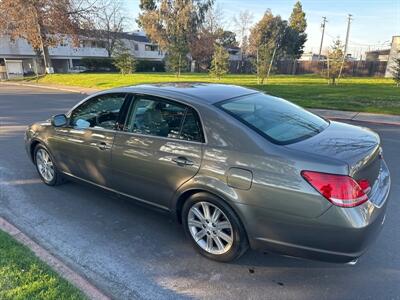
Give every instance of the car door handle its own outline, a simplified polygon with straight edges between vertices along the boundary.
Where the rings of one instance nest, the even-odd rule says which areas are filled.
[[[177,165],[182,166],[190,166],[194,164],[194,162],[190,160],[185,157],[180,156],[175,158],[174,158],[171,160],[177,164]]]
[[[108,144],[104,142],[101,142],[97,144],[99,149],[102,150],[107,150],[111,148]]]

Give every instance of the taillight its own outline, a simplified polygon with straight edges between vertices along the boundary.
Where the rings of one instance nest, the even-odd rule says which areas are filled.
[[[311,171],[302,171],[301,174],[304,179],[334,205],[342,207],[355,207],[369,200],[367,194],[370,189],[370,185],[368,181],[363,179],[357,182],[351,177],[344,175],[330,174]]]

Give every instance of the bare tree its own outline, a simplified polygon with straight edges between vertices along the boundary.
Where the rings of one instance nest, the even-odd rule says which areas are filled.
[[[100,7],[97,12],[95,16],[95,22],[96,34],[101,40],[105,42],[105,47],[107,51],[109,57],[111,57],[118,43],[121,39],[122,34],[126,20],[126,16],[124,13],[124,9],[123,5],[121,1],[106,0],[102,0]]]
[[[203,28],[208,31],[214,34],[218,32],[216,31],[222,30],[225,26],[225,21],[224,12],[221,6],[220,5],[216,5],[207,11],[204,22]]]
[[[251,26],[252,25],[254,16],[253,15],[250,11],[246,10],[245,11],[241,11],[237,17],[236,15],[233,19],[235,30],[237,34],[239,41],[241,49],[241,64],[243,68],[244,61],[244,57],[246,54],[248,50],[248,41],[249,33]]]

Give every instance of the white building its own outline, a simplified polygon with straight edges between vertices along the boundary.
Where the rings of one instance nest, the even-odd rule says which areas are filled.
[[[393,68],[395,63],[394,60],[397,56],[398,59],[400,56],[400,36],[393,36],[392,39],[391,47],[388,59],[387,68],[386,67],[385,77],[393,77],[392,72],[392,68]]]
[[[320,55],[310,52],[306,52],[301,55],[301,57],[297,60],[302,61],[313,61],[326,60],[326,56],[324,55]]]
[[[49,49],[52,64],[56,73],[78,72],[82,70],[81,60],[84,58],[104,58],[108,57],[104,41],[93,38],[81,37],[79,47],[74,46],[70,38],[56,47]],[[42,72],[41,67],[36,62],[37,56],[33,49],[25,39],[18,39],[12,42],[8,36],[0,36],[0,79],[18,77],[25,75],[33,74],[37,71]],[[158,46],[150,42],[144,33],[138,32],[122,33],[122,40],[126,47],[131,50],[132,55],[138,60],[145,60],[160,61],[164,58],[164,54],[159,50]]]

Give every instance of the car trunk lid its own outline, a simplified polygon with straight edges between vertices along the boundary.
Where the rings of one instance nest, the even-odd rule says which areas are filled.
[[[306,140],[286,146],[294,150],[302,151],[320,156],[324,156],[336,159],[346,163],[349,168],[348,174],[357,181],[367,179],[372,188],[380,173],[382,154],[380,144],[380,139],[378,135],[369,129],[355,126],[338,122],[331,121],[330,125],[322,132]]]

